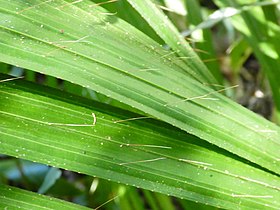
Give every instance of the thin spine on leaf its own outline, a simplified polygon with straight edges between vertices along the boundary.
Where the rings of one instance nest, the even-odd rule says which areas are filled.
[[[24,78],[24,76],[20,76],[22,77],[11,78],[2,80],[0,80],[0,84],[2,82],[6,82],[20,79]]]
[[[92,127],[96,125],[97,119],[94,113],[92,113],[93,120],[93,124],[73,124],[57,123],[53,123],[47,122],[46,124],[50,125],[61,126],[77,127]]]
[[[185,101],[197,99],[202,99],[210,95],[215,93],[219,93],[224,91],[238,87],[238,85],[233,85],[235,86],[232,86],[225,88],[215,91],[209,93],[202,96],[193,97],[184,99],[183,101]]]
[[[208,86],[212,86],[225,88],[225,86],[219,84],[215,84],[203,83],[203,85]]]
[[[145,116],[141,117],[130,118],[122,120],[113,121],[113,123],[120,123],[130,121],[144,119],[151,119],[151,117],[148,117]]]
[[[117,2],[119,0],[110,0],[105,2],[95,3],[94,5],[90,5],[89,7],[100,6],[105,4]]]
[[[178,159],[179,161],[184,162],[185,162],[197,165],[208,166],[212,166],[212,164],[199,161],[190,160],[186,159]]]
[[[159,71],[161,69],[151,68],[145,68],[147,69],[142,69],[138,70],[141,72],[152,71]]]
[[[56,49],[52,50],[42,56],[44,57],[48,56],[57,51],[63,49],[67,48],[67,46],[60,46],[55,44],[58,43],[71,43],[69,44],[78,43],[83,43],[81,42],[88,43],[92,43],[88,41],[82,41],[85,39],[89,37],[91,35],[87,35],[83,37],[76,40],[68,40],[54,41],[48,42],[49,44],[54,46],[57,47]],[[68,46],[69,48],[69,45]]]
[[[182,100],[178,102],[175,103],[175,104],[187,101],[198,100],[196,99],[209,100],[220,100],[217,98],[209,98],[208,96],[213,94],[216,93],[222,92],[226,90],[231,89],[238,87],[238,85],[233,85],[235,86],[232,86],[225,88],[215,91],[205,94],[201,96],[190,97]],[[166,106],[170,104],[168,104],[163,105]]]
[[[194,57],[180,56],[182,57],[178,57],[178,59],[193,59]]]
[[[209,55],[210,53],[204,50],[196,48],[193,48],[194,51],[197,52],[203,53]]]
[[[83,42],[88,43],[92,43],[88,41],[82,41],[85,39],[89,37],[89,35],[87,35],[81,38],[76,40],[68,40],[54,41],[49,42],[50,44],[59,43],[78,43],[81,42],[79,43]]]
[[[38,4],[31,6],[17,12],[17,14],[20,14],[28,10],[33,9],[36,7],[50,2],[54,0],[48,0],[43,2],[42,2]]]
[[[176,53],[177,52],[174,51],[170,52],[160,57],[163,58],[164,58]]]
[[[121,144],[120,147],[126,146],[129,147],[148,147],[155,148],[168,149],[172,149],[172,147],[167,146],[155,145],[141,144]]]
[[[105,202],[97,207],[92,210],[97,210],[104,206],[110,202],[114,200],[120,196],[118,195],[114,197]]]
[[[254,195],[240,194],[241,195],[235,194],[231,194],[232,197],[247,198],[273,198],[273,196],[269,195]]]
[[[167,7],[160,5],[155,5],[157,6],[161,9],[165,11],[176,13],[177,12]]]
[[[76,0],[76,1],[69,3],[64,4],[57,7],[55,8],[58,9],[63,8],[68,6],[76,4],[81,2],[85,0]]]
[[[142,163],[153,162],[161,160],[164,160],[168,158],[164,157],[159,157],[161,158],[157,158],[151,159],[143,160],[128,162],[121,163],[118,165],[124,165],[131,164]]]
[[[216,61],[220,60],[217,58],[210,58],[208,59],[201,60],[205,63],[207,63]]]
[[[106,12],[101,12],[103,13],[99,13],[101,14],[109,16],[112,16],[117,15],[117,12],[112,13]]]

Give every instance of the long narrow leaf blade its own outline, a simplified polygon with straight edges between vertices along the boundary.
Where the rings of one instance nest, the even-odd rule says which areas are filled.
[[[149,119],[121,122],[117,121],[135,117],[134,114],[108,106],[79,98],[33,84],[18,81],[14,83],[0,83],[0,98],[1,105],[0,110],[0,128],[1,142],[0,153],[51,165],[57,167],[139,187],[218,207],[235,209],[239,208],[246,209],[252,209],[280,208],[280,181],[279,177],[255,168],[245,163],[235,159],[232,155],[197,138],[159,121]],[[97,118],[94,120],[91,113]]]
[[[102,12],[98,12],[95,6],[91,12],[90,2],[85,1],[70,6],[64,1],[56,1],[38,5],[40,1],[34,1],[30,8],[20,0],[5,2],[1,0],[3,7],[0,8],[1,16],[0,34],[4,41],[0,43],[0,57],[2,61],[63,79],[95,90],[138,109],[156,118],[173,125],[268,169],[280,174],[280,155],[279,150],[280,128],[228,99],[221,94],[212,90],[208,84],[204,85],[185,74],[180,65],[176,65],[176,56],[170,60],[162,56],[164,52],[159,45],[127,24],[116,18],[111,19]]]
[[[59,209],[62,210],[74,210],[78,209],[85,210],[89,210],[89,208],[88,208],[64,201],[63,201],[42,195],[31,192],[30,192],[13,187],[2,185],[0,185],[0,208],[3,209],[17,209],[38,210],[46,210],[44,209],[55,210]]]

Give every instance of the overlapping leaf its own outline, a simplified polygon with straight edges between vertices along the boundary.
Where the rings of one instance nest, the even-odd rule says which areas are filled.
[[[228,153],[197,138],[164,123],[150,119],[134,121],[130,121],[115,123],[119,120],[135,117],[135,114],[80,98],[47,88],[24,82],[17,81],[16,83],[1,83],[0,88],[0,117],[1,153],[46,164],[139,187],[218,207],[237,209],[280,208],[280,178],[236,160]],[[96,125],[92,126],[93,121],[92,112],[96,115]],[[85,127],[73,126],[78,125],[90,125]]]
[[[184,61],[196,74],[189,74],[193,77],[197,79],[202,82],[215,83],[217,81],[205,66],[195,53],[168,18],[163,13],[152,1],[148,0],[128,0],[128,1],[148,23],[155,31],[166,43],[170,48],[172,48],[177,55],[181,57],[179,58]]]
[[[218,60],[215,60],[217,56],[214,49],[212,35],[210,29],[201,29],[197,31],[199,35],[194,35],[193,38],[199,42],[195,43],[195,47],[203,51],[199,53],[200,58],[206,62],[205,64],[215,77],[217,81],[221,84],[223,84],[223,80],[218,62]],[[202,7],[200,7],[199,2],[195,0],[188,0],[187,2],[186,0],[187,13],[188,11],[187,16],[190,28],[191,29],[193,29],[203,21],[202,12]]]
[[[13,187],[9,187],[4,185],[0,185],[0,208],[3,209],[26,209],[30,210],[34,209],[38,210],[43,209],[41,210],[47,209],[52,210],[50,209],[57,210],[55,209],[68,210],[74,210],[78,209],[85,210],[90,209],[85,207],[77,205],[67,202],[52,198],[23,190]]]

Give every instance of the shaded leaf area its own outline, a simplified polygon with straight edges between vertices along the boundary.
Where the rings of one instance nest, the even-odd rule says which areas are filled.
[[[0,208],[3,209],[25,209],[29,210],[34,209],[38,210],[43,209],[63,209],[67,210],[76,209],[90,209],[85,207],[77,205],[67,202],[45,196],[24,190],[19,189],[17,188],[4,185],[0,185]]]
[[[199,55],[202,60],[206,62],[205,64],[212,73],[216,79],[219,83],[219,84],[223,84],[223,80],[219,65],[217,58],[217,56],[214,48],[212,35],[210,30],[209,28],[207,29],[201,29],[199,30],[190,37],[193,37],[197,42],[198,43],[194,43],[195,47],[202,50],[202,52],[198,52]],[[187,10],[187,21],[189,22],[189,26],[190,30],[194,28],[198,25],[203,21],[203,17],[202,14],[203,8],[201,7],[199,2],[195,0],[189,0],[185,2]]]
[[[134,186],[222,208],[263,209],[280,207],[280,178],[237,160],[228,153],[208,144],[208,143],[159,121],[148,119],[121,122],[117,121],[139,116],[135,114],[91,101],[48,88],[21,81],[1,83],[0,105],[1,125],[1,142],[0,153],[46,164]],[[96,115],[96,124],[92,127],[93,119],[91,113]],[[73,125],[91,125],[84,127]]]
[[[275,105],[279,113],[280,107],[280,84],[278,80],[280,76],[279,65],[280,67],[280,49],[279,45],[280,37],[280,27],[277,21],[276,10],[276,5],[280,3],[279,1],[269,1],[260,2],[256,1],[253,5],[256,5],[256,7],[250,8],[247,12],[244,8],[248,5],[241,7],[245,4],[249,4],[253,1],[245,1],[229,0],[225,1],[215,0],[216,4],[222,8],[225,7],[236,7],[240,14],[236,16],[232,17],[232,22],[235,28],[243,34],[246,40],[252,48],[265,73],[266,74],[270,84],[274,99]],[[264,7],[257,7],[258,5],[262,6],[264,4]],[[266,2],[268,6],[265,6]],[[271,4],[276,4],[274,5],[268,5]]]
[[[163,40],[158,36],[155,32],[141,16],[141,15],[136,12],[135,11],[133,7],[126,1],[128,0],[107,1],[101,0],[95,0],[92,2],[94,2],[105,8],[113,14],[119,17],[143,32],[154,40],[161,44],[164,44]]]
[[[280,161],[279,147],[280,129],[275,125],[256,115],[209,88],[210,83],[204,85],[192,79],[186,73],[193,75],[195,69],[191,69],[175,55],[166,52],[155,42],[119,19],[108,15],[87,1],[79,2],[79,4],[70,4],[65,1],[52,1],[42,4],[38,0],[28,4],[21,1],[4,2],[1,10],[1,35],[4,39],[1,44],[1,61],[16,65],[69,81],[95,90],[129,105],[210,142],[275,172],[280,174],[279,159]],[[206,81],[196,73],[202,81]]]

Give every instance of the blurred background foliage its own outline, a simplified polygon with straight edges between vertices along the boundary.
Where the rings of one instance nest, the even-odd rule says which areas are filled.
[[[279,116],[280,104],[279,91],[279,63],[279,34],[275,36],[280,30],[279,24],[280,16],[280,5],[269,1],[254,1],[184,0],[157,0],[156,3],[172,21],[215,76],[220,85],[229,86],[238,84],[239,88],[228,90],[225,94],[249,109],[280,125]],[[204,205],[148,191],[111,182],[65,170],[55,168],[7,156],[0,155],[0,183],[15,186],[32,191],[37,192],[73,202],[93,208],[104,209],[152,209],[156,210],[189,209],[214,209],[214,207]],[[25,80],[36,82],[40,84],[59,89],[87,98],[137,112],[139,111],[94,91],[68,82],[0,62],[0,72],[15,76],[24,76]],[[93,2],[98,3],[108,10],[131,24],[165,47],[163,41],[138,13],[134,10],[126,0],[111,1],[105,0],[96,0]],[[266,32],[255,31],[255,34],[246,34],[246,31],[255,30],[254,26],[259,27],[266,26]],[[262,21],[258,22],[254,19],[257,12],[263,11]],[[264,52],[265,56],[259,54],[258,49]],[[242,18],[248,22],[241,21]],[[273,64],[269,63],[273,60]]]

